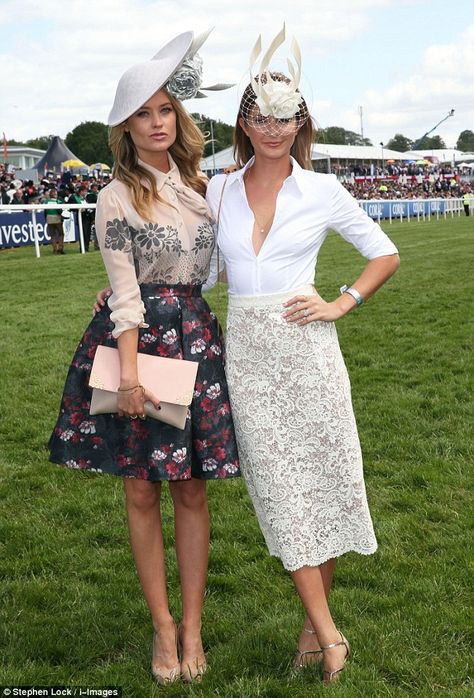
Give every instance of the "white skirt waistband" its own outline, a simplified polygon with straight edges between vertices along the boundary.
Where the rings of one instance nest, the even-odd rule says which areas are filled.
[[[308,284],[303,286],[278,293],[253,295],[229,295],[228,304],[229,308],[236,307],[266,307],[281,304],[293,297],[299,295],[313,295],[315,291],[314,285]]]

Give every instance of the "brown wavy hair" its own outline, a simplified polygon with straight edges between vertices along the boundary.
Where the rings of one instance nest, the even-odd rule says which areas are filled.
[[[256,103],[257,96],[254,91],[251,84],[248,84],[242,96],[234,132],[234,158],[238,167],[241,168],[254,156],[254,150],[249,137],[245,133],[239,122],[240,118],[243,118],[244,106],[247,112],[250,105]],[[311,159],[311,148],[314,141],[315,131],[312,118],[309,114],[308,108],[304,99],[303,99],[299,110],[296,115],[298,117],[304,114],[308,115],[306,120],[303,125],[298,131],[291,149],[290,153],[303,169],[313,170]],[[281,73],[270,72],[272,79],[282,81],[289,83],[289,78]],[[264,75],[254,77],[258,81],[266,82]]]
[[[111,128],[109,132],[109,144],[114,158],[113,177],[121,181],[129,187],[133,205],[140,216],[147,220],[152,220],[151,206],[155,201],[171,207],[169,203],[160,197],[153,174],[138,163],[138,154],[129,132],[125,131],[126,121]],[[167,96],[176,114],[176,140],[168,150],[178,168],[183,182],[204,197],[206,192],[207,180],[200,170],[200,162],[203,156],[205,140],[203,135],[189,114],[178,100],[167,92]]]

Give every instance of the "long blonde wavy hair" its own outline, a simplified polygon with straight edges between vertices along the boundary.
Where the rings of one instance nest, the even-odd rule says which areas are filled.
[[[152,203],[157,202],[170,206],[169,202],[160,197],[153,174],[138,163],[138,154],[129,132],[126,131],[126,121],[111,128],[109,132],[109,144],[114,158],[113,177],[121,181],[129,187],[133,205],[140,216],[146,220],[152,221]],[[176,140],[168,150],[178,168],[183,182],[201,195],[205,197],[207,183],[206,179],[200,171],[200,162],[203,156],[205,140],[203,135],[191,117],[179,101],[167,92],[169,100],[176,114]]]

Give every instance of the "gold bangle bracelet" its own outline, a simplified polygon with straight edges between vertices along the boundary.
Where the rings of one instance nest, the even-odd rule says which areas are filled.
[[[140,388],[144,394],[145,389],[144,388],[141,384],[137,384],[136,386],[126,389],[118,387],[120,388],[116,389],[119,391],[117,392],[127,393],[131,393],[135,391]]]

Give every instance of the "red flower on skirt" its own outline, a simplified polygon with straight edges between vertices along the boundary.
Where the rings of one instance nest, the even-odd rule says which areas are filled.
[[[217,460],[221,460],[225,459],[226,455],[226,451],[222,448],[218,447],[213,449],[212,452],[213,457]]]

